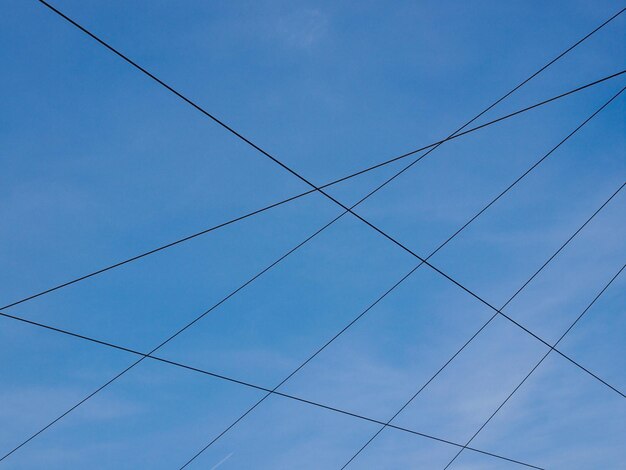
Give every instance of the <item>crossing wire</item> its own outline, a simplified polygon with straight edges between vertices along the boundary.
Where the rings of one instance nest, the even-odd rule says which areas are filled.
[[[535,365],[522,380],[479,428],[466,443],[457,453],[445,467],[444,470],[448,469],[467,447],[506,404],[510,399],[551,353],[554,349],[552,346],[539,361]],[[626,263],[619,270],[600,291],[575,320],[566,330],[557,341],[554,346],[558,345],[602,295],[622,272],[626,267]]]
[[[345,212],[340,215],[312,235],[227,296],[215,305],[166,340],[164,344],[172,339],[194,324],[215,308],[238,292],[281,261],[287,256],[292,253],[348,212],[350,212],[358,218],[411,254],[422,261],[423,259],[347,208]],[[38,0],[43,4],[55,12],[131,64],[205,114],[212,119],[216,119],[197,105],[181,95],[170,87],[85,29],[44,1]],[[622,10],[615,15],[532,75],[463,126],[455,132],[460,131],[538,74],[607,24],[624,11]],[[93,396],[143,360],[143,357],[89,395],[59,417],[22,443],[18,448],[24,445],[35,437],[40,434],[81,404]],[[493,306],[426,261],[425,263],[430,267],[487,306],[495,310]],[[559,351],[559,354],[609,387],[621,394],[618,390]],[[412,166],[418,159],[413,162],[373,191],[371,195]],[[500,314],[542,342],[546,344],[543,340],[504,314]],[[324,194],[339,205],[345,208],[342,204],[326,194],[308,182],[314,189]],[[231,129],[219,121],[215,121],[228,129]],[[430,149],[427,154],[439,146],[437,145]],[[14,452],[17,448],[9,453],[10,454]],[[426,156],[422,155],[420,159]]]
[[[552,148],[518,177],[450,236],[426,257],[426,261],[431,258],[477,219],[486,211],[548,158],[566,142],[578,132],[617,97],[619,92],[601,106],[556,145]],[[420,262],[389,289],[352,320],[283,379],[274,389],[275,390],[282,386],[319,354],[350,328],[376,305],[386,297],[414,273],[424,263]],[[228,432],[271,395],[267,394],[258,400],[204,447],[191,459],[185,465],[189,464],[202,453]],[[585,225],[621,190],[621,186],[592,216]],[[530,282],[529,280],[524,287]],[[450,360],[444,367],[448,365]],[[520,290],[515,295],[519,294]],[[437,374],[441,373],[442,369]]]
[[[349,213],[379,234],[424,264],[490,309],[496,312],[534,338],[547,346],[551,346],[546,341],[507,315],[501,312],[489,302],[425,259],[396,239],[357,213],[352,210],[356,205],[349,207],[344,204],[300,174],[289,166],[250,140],[221,120],[179,92],[111,46],[43,0],[37,0],[88,35],[140,71],[174,94],[207,117],[220,126],[276,164],[346,211],[337,218],[330,222],[333,223],[347,213]],[[626,398],[622,392],[583,366],[559,351],[555,349],[558,354],[621,396]],[[567,52],[623,12],[626,8],[621,10],[591,33],[569,48]],[[566,53],[560,55],[519,85],[505,96],[509,95]],[[389,179],[375,190],[372,194],[390,182],[412,166],[413,162]],[[453,134],[461,130],[501,101],[503,97],[477,116],[457,130]],[[428,154],[439,146],[429,149]]]
[[[249,218],[316,192],[312,189],[233,218],[229,220],[186,236],[133,256],[98,269],[70,280],[27,296],[0,307],[0,310],[5,310],[91,278],[175,246]],[[539,102],[467,130],[435,142],[360,170],[326,183],[320,187],[324,189],[362,175],[408,157],[425,150],[492,125],[581,91],[625,74],[626,70],[621,70],[615,73]]]
[[[506,308],[553,260],[604,208],[623,188],[626,184],[624,183],[566,240],[542,265],[541,265],[503,305],[500,309]],[[466,347],[486,329],[497,316],[495,313],[447,360],[392,416],[387,422],[389,424],[399,416],[419,395],[425,389],[456,359]],[[382,426],[356,453],[352,455],[348,461],[343,465],[342,470],[349,466],[359,454],[363,452],[384,430],[386,426]]]
[[[565,139],[564,139],[527,170],[466,223],[434,252],[438,251],[446,244],[483,213],[506,193],[518,183],[551,154],[570,137],[576,132],[574,131]],[[106,383],[45,427],[36,433],[6,454],[0,460],[2,461],[38,435],[47,429],[97,393],[118,378],[137,364],[135,363]],[[55,328],[44,325],[0,312],[0,315],[51,329],[81,338],[90,340],[101,344],[110,345],[110,343],[103,342]],[[371,306],[348,325],[330,341],[319,350],[308,360],[288,377],[289,378],[293,375],[314,357],[346,330],[351,326],[371,308],[382,299],[382,296]],[[145,354],[129,350],[130,351],[143,356],[141,359],[149,358],[151,353]],[[383,295],[384,297],[399,285],[399,282]],[[575,130],[577,131],[587,122],[591,119],[592,115]],[[421,263],[401,280],[400,283],[421,265]],[[278,387],[276,387],[272,390],[266,390],[270,393],[274,393]],[[112,347],[120,348],[121,347],[113,345]],[[602,109],[601,107],[594,115]],[[610,201],[609,199],[602,207]]]
[[[269,392],[268,388],[246,381],[167,359],[159,356],[152,355],[133,349],[63,329],[17,316],[0,312],[1,317],[17,321],[78,339],[146,358],[175,367],[260,391]],[[275,392],[277,396],[298,402],[372,423],[383,424],[383,422],[375,419],[326,404],[306,399],[298,396],[280,392]],[[393,425],[393,429],[461,448],[461,444],[442,438],[407,428]],[[468,446],[468,450],[535,469],[545,470],[540,467],[514,459]],[[6,454],[1,460],[11,454]]]
[[[133,349],[98,339],[16,316],[0,312],[0,316],[27,324],[73,337],[79,339],[147,358],[160,362],[223,380],[270,393],[286,398],[354,417],[388,427],[459,447],[465,448],[483,454],[533,468],[541,468],[530,464],[496,454],[469,447],[469,443],[462,445],[431,435],[394,425],[353,413],[348,411],[280,392],[256,385],[249,382],[212,372],[160,357],[143,353]],[[594,213],[590,219],[569,238],[566,244],[573,239],[596,214],[613,198],[615,194]],[[551,257],[548,262],[562,250],[564,245]],[[9,455],[8,453],[3,459]]]

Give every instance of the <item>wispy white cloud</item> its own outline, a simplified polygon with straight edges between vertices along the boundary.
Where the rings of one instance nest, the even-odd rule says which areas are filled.
[[[300,48],[309,48],[322,39],[327,32],[328,24],[328,17],[320,9],[314,8],[305,9],[292,11],[276,16],[272,25],[272,29],[271,34],[284,45]]]

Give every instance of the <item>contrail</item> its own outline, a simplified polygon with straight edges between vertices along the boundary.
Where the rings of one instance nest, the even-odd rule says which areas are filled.
[[[215,470],[231,457],[234,453],[235,452],[231,452],[231,453],[221,460],[210,469],[211,470]]]

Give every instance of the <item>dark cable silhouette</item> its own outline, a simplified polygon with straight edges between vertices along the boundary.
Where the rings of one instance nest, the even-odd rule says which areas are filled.
[[[552,352],[554,348],[550,348],[546,353],[535,365],[514,389],[472,436],[445,467],[444,470],[448,469],[453,463],[474,439],[504,406],[517,391]],[[554,346],[558,345],[571,330],[595,303],[621,273],[626,267],[625,263],[619,270],[601,290],[569,327],[566,330],[557,341]]]
[[[431,258],[465,229],[536,168],[581,129],[618,95],[618,93],[592,114],[556,145],[525,171],[456,231],[427,256],[427,260]],[[283,385],[340,336],[350,328],[384,298],[388,295],[424,264],[420,262],[383,294],[379,297],[354,319],[350,322],[283,379],[273,390],[276,390]],[[189,464],[195,458],[212,445],[269,397],[269,393],[257,401],[221,432],[190,460],[185,465]],[[589,222],[621,189],[620,187],[585,224]],[[438,370],[437,375],[452,361],[450,359],[439,372]],[[498,314],[496,313],[492,319]]]
[[[532,275],[504,304],[501,308],[501,310],[507,306],[527,287],[562,250],[587,226],[608,203],[621,191],[626,183],[624,183],[569,237],[548,259]],[[391,417],[387,422],[389,424],[409,406],[417,397],[444,369],[478,336],[486,329],[498,315],[494,314],[439,368]],[[380,435],[386,426],[383,426],[354,454],[350,458],[341,469],[343,470]]]
[[[349,212],[388,239],[418,259],[424,261],[423,259],[406,247],[364,219],[340,202],[333,198],[288,167],[204,110],[145,70],[63,14],[42,0],[38,0],[43,4],[58,14],[125,60],[213,120],[252,146],[282,167],[324,195],[338,205],[344,208],[345,212],[329,223],[332,223],[346,213]],[[470,121],[457,131],[461,130],[508,96],[546,68],[604,26],[610,21],[622,13],[622,10],[550,62],[507,94]],[[428,262],[423,262],[428,266],[493,310],[501,315],[540,341],[549,346],[546,342],[501,312],[476,294],[469,290]],[[239,288],[230,294],[216,305],[217,306],[243,288],[305,243],[322,230],[329,226],[327,225],[313,235]],[[142,360],[143,358],[118,375],[60,417],[40,431],[36,435],[42,432],[71,411]],[[559,354],[609,387],[621,394],[620,392],[597,376],[556,349]],[[168,339],[169,341],[207,314],[209,310]],[[372,194],[406,170],[416,162],[413,162],[371,193]],[[438,146],[434,146],[427,154]],[[27,442],[36,436],[31,436]]]
[[[141,352],[137,350],[59,328],[13,315],[0,312],[0,316],[51,331],[125,352],[151,359],[160,363],[166,364],[214,378],[268,393],[269,389],[251,382],[216,373],[164,358]],[[302,403],[362,420],[373,423],[382,424],[384,423],[372,418],[328,405],[277,391],[275,395]],[[399,426],[392,426],[394,429],[454,446],[463,447],[459,443]],[[528,467],[543,470],[543,468],[493,453],[470,447],[466,447],[469,450]],[[6,454],[0,461],[10,455]]]
[[[194,233],[104,267],[70,280],[25,297],[0,307],[0,310],[5,310],[80,282],[114,269],[167,249],[243,220],[316,192],[315,190],[311,189],[280,201],[255,210],[203,230]],[[324,184],[320,188],[327,188],[380,168],[430,148],[476,131],[528,111],[563,98],[624,74],[626,70],[622,70],[618,72],[578,87],[550,98],[534,104],[454,135],[448,138],[427,145],[339,178]]]
[[[392,243],[417,259],[437,273],[486,306],[499,314],[537,340],[550,347],[546,341],[507,315],[501,312],[489,302],[416,253],[405,245],[352,210],[363,200],[352,206],[348,207],[277,158],[212,114],[188,98],[86,29],[43,0],[37,0],[41,3],[104,46],[134,67],[149,77],[242,141],[282,168],[346,211],[330,223],[333,223],[347,213],[349,213]],[[623,12],[626,9],[622,9],[611,18],[550,62],[542,68],[480,114],[451,134],[453,135],[464,128],[543,70],[556,61],[566,53]],[[555,349],[558,354],[617,393],[626,398],[622,392],[583,366],[559,351]],[[407,170],[416,162],[414,161],[385,182],[369,195],[373,194]],[[439,146],[434,146],[420,158],[424,157]]]

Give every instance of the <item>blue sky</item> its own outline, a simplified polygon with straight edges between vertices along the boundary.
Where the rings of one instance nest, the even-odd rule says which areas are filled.
[[[358,2],[84,2],[56,0],[55,5],[318,184],[444,137],[623,6],[620,2]],[[110,263],[308,189],[301,182],[238,141],[34,1],[9,0],[0,19],[1,96],[0,119],[0,305],[5,304]],[[415,265],[415,260],[353,217],[344,218],[160,351],[164,357],[271,387]],[[341,212],[321,195],[310,196],[132,264],[10,309],[10,313],[141,350],[149,349]],[[499,307],[625,180],[624,96],[619,98],[434,258],[433,263]],[[4,468],[177,468],[261,396],[260,392],[146,361],[2,463]],[[493,312],[424,266],[283,387],[283,391],[386,421]],[[426,255],[625,84],[620,78],[442,146],[359,208],[359,213],[422,255]],[[553,354],[472,444],[476,447],[549,468],[619,468],[626,456],[626,404],[619,396]],[[135,360],[123,353],[1,318],[0,323],[0,450],[4,453]],[[498,318],[397,420],[396,424],[460,442],[469,438],[547,349],[506,321]],[[340,468],[378,426],[273,396],[196,460],[196,468]],[[507,313],[546,339],[554,342],[626,260],[626,194],[620,194],[507,309]],[[626,14],[622,16],[482,118],[482,122],[624,68]],[[560,346],[563,351],[622,390],[626,389],[626,297],[622,275]],[[446,445],[387,429],[352,465],[356,468],[442,468],[457,450]],[[392,165],[332,188],[332,196],[353,203],[401,167]],[[466,451],[454,464],[459,469],[519,467]]]

